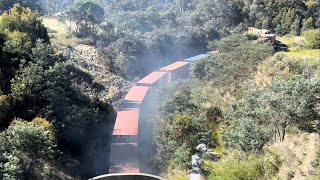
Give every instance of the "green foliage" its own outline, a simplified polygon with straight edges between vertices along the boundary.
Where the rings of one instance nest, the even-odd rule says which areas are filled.
[[[16,4],[11,10],[10,14],[6,12],[1,15],[0,20],[0,31],[2,35],[1,42],[1,46],[0,71],[1,76],[0,80],[1,84],[1,91],[6,94],[10,93],[10,81],[15,75],[21,63],[23,62],[25,63],[30,61],[30,57],[29,54],[31,53],[32,49],[36,43],[37,39],[41,39],[45,42],[49,42],[49,38],[46,29],[43,25],[38,15],[31,11],[30,9],[21,7],[20,5]]]
[[[138,61],[137,57],[142,57],[146,54],[145,50],[146,48],[144,44],[139,39],[135,38],[121,38],[109,45],[105,52],[107,58],[114,69],[111,69],[114,71],[126,77],[134,77],[135,75],[139,75],[143,73],[144,71],[143,66],[144,62],[145,64],[149,62],[147,62],[141,61],[143,60]]]
[[[49,41],[49,37],[46,29],[39,18],[40,16],[37,14],[33,12],[29,8],[25,8],[18,4],[15,4],[10,11],[10,15],[7,11],[1,16],[0,21],[0,29],[9,35],[14,32],[17,31],[22,33],[26,33],[27,36],[31,39],[33,43],[38,39],[40,38],[47,42]]]
[[[249,76],[264,59],[272,55],[273,51],[271,47],[266,44],[258,44],[248,41],[245,36],[237,35],[232,35],[222,39],[218,42],[215,42],[216,50],[220,50],[220,55],[214,57],[210,57],[206,59],[199,61],[195,64],[193,69],[193,73],[197,79],[203,80],[211,82],[217,87],[227,87],[238,86],[245,78]]]
[[[21,179],[22,179],[23,175],[22,165],[21,160],[13,155],[8,155],[7,153],[3,153],[3,158],[5,159],[6,163],[0,163],[0,174],[2,171],[3,175],[3,180]]]
[[[40,4],[42,12],[46,13],[46,15],[53,15],[57,13],[62,12],[70,7],[74,2],[74,0],[40,0]]]
[[[57,145],[50,139],[49,134],[50,132],[45,130],[44,128],[33,123],[28,122],[17,119],[12,123],[7,130],[3,132],[3,138],[0,138],[1,142],[3,146],[1,152],[3,156],[3,159],[1,159],[0,167],[0,171],[3,173],[4,179],[21,179],[40,178],[47,179],[49,175],[45,173],[43,168],[44,164],[52,161],[57,154]]]
[[[30,38],[27,33],[23,33],[18,31],[15,31],[8,35],[8,39],[5,43],[5,47],[4,50],[9,53],[16,54],[17,54],[20,56],[27,55],[30,50],[32,46],[32,43]]]
[[[258,38],[259,37],[255,34],[247,34],[245,35],[248,40],[257,40]]]
[[[4,13],[0,18],[1,49],[0,56],[0,81],[1,85],[0,118],[0,129],[6,129],[14,117],[18,117],[32,122],[43,129],[51,142],[58,144],[61,151],[65,152],[68,157],[77,158],[82,161],[79,169],[84,168],[80,175],[85,177],[90,176],[92,177],[97,170],[93,164],[99,161],[99,157],[91,155],[96,153],[105,151],[107,147],[106,143],[101,143],[101,138],[108,136],[110,126],[108,106],[95,99],[89,97],[86,93],[95,91],[93,87],[93,80],[91,76],[76,68],[65,60],[61,55],[57,55],[50,43],[46,30],[42,24],[39,16],[29,9],[17,5],[16,4],[10,13]],[[49,149],[45,149],[42,154],[27,154],[30,152],[23,152],[24,156],[15,154],[14,157],[19,157],[24,168],[28,168],[23,173],[27,179],[52,179],[53,164],[59,160],[55,159],[38,159],[42,162],[35,165],[36,161],[32,162],[28,156],[45,156],[50,157]],[[23,133],[28,130],[21,126],[22,132],[18,132],[28,137],[33,132]],[[48,145],[46,141],[33,142],[40,147]],[[18,148],[27,148],[27,145],[32,147],[29,141],[20,140],[26,145]],[[0,157],[2,164],[7,163],[7,159],[3,158],[2,153]],[[25,125],[39,134],[39,131],[29,125]],[[8,147],[14,143],[7,140],[0,144],[9,143]],[[21,140],[13,135],[7,138]],[[43,117],[43,119],[33,119],[37,117]],[[98,148],[94,148],[95,153],[92,153],[93,146]],[[11,125],[9,129],[14,127],[17,125]],[[42,152],[35,148],[34,151]],[[17,162],[12,160],[11,164]],[[9,152],[6,148],[4,151]]]
[[[302,30],[304,31],[308,30],[313,29],[314,25],[313,27],[313,18],[311,17],[308,18],[303,20],[302,25]]]
[[[290,32],[299,35],[302,27],[303,30],[316,28],[314,25],[317,18],[315,17],[319,17],[320,3],[314,0],[307,0],[303,1],[297,0],[290,0],[292,1],[282,0],[277,1],[269,0],[253,0],[250,6],[250,13],[249,18],[250,24],[255,25],[256,28],[266,28],[270,30],[275,30],[278,35],[282,35],[286,34]]]
[[[185,144],[180,145],[182,146],[177,147],[173,155],[173,163],[178,165],[179,168],[189,168],[191,163],[191,158],[190,158],[192,154],[190,153],[192,152],[190,148]]]
[[[6,11],[13,7],[16,4],[20,4],[21,6],[31,8],[32,10],[36,10],[41,11],[40,3],[39,1],[41,0],[1,0],[0,3],[0,10],[1,12]]]
[[[3,124],[3,121],[7,114],[8,110],[10,110],[11,105],[10,104],[9,97],[5,95],[0,95],[0,125]]]
[[[242,179],[240,180],[259,179],[272,179],[277,172],[281,162],[277,153],[271,151],[267,151],[261,155],[250,155],[247,157],[238,159],[238,157],[232,157],[232,159],[228,158],[224,161],[218,162],[213,162],[205,161],[205,168],[207,176],[207,179],[211,179],[224,180],[226,179],[231,180],[235,180]]]
[[[306,47],[309,49],[320,49],[320,30],[318,29],[314,30],[304,31],[303,34],[306,39],[307,43],[306,41]]]
[[[193,103],[196,91],[196,85],[187,81],[175,85],[174,89],[169,88],[162,91],[159,100],[161,98],[158,116],[155,127],[155,140],[157,147],[157,156],[159,165],[164,169],[169,165],[173,163],[177,166],[184,168],[190,167],[191,159],[191,155],[195,152],[195,148],[199,143],[204,142],[211,144],[211,132],[208,128],[209,121],[204,114],[207,112],[206,109],[202,109],[199,105],[194,102]]]
[[[266,142],[268,142],[271,137],[271,130],[262,126],[258,125],[255,121],[251,119],[246,118],[244,119],[239,119],[235,121],[231,122],[231,124],[225,132],[224,131],[225,135],[226,146],[231,147],[238,148],[246,152],[253,151],[261,150],[263,146]]]
[[[49,132],[49,136],[50,140],[55,141],[56,141],[55,129],[52,123],[50,123],[47,119],[36,117],[38,118],[34,118],[31,122],[35,124],[44,128],[44,130],[48,131]]]
[[[301,75],[293,75],[289,77],[276,79],[271,85],[259,91],[254,92],[244,99],[238,101],[230,107],[226,114],[226,119],[233,120],[237,120],[243,118],[252,118],[259,124],[264,124],[265,126],[273,129],[275,138],[279,137],[280,141],[284,139],[288,127],[293,125],[308,126],[310,121],[316,117],[316,113],[315,108],[318,101],[315,96],[318,88],[319,88],[319,79],[315,78],[312,81]]]
[[[17,120],[12,122],[11,126],[5,131],[5,134],[9,145],[9,149],[15,150],[17,154],[20,158],[25,155],[29,158],[25,160],[31,160],[35,161],[43,159],[51,159],[55,157],[56,151],[55,152],[56,146],[53,141],[50,140],[49,135],[49,131],[44,130],[44,128],[35,124],[26,122],[19,120]]]
[[[80,37],[87,37],[91,35],[95,35],[96,33],[96,25],[101,23],[103,19],[104,15],[104,11],[102,7],[94,1],[90,0],[78,0],[71,6],[69,8],[66,12],[67,17],[71,20],[76,22],[77,28],[77,35]]]
[[[294,21],[291,25],[290,27],[291,31],[291,34],[296,35],[296,36],[300,35],[301,29],[300,24],[301,20],[302,19],[298,16],[297,15]]]
[[[243,2],[231,0],[225,1],[220,0],[200,1],[191,0],[189,1],[174,1],[166,0],[162,2],[154,1],[139,0],[134,3],[128,1],[114,2],[101,2],[101,6],[104,7],[107,17],[102,25],[103,33],[99,34],[98,40],[98,44],[106,47],[103,51],[106,56],[107,63],[114,62],[110,67],[129,79],[133,79],[131,72],[142,72],[138,74],[141,77],[151,71],[160,67],[168,64],[175,59],[181,59],[198,53],[207,51],[208,42],[227,35],[244,19],[246,13],[242,12]],[[113,51],[119,51],[113,45],[121,43],[126,44],[127,42],[121,39],[139,39],[143,45],[137,48],[142,54],[133,54],[129,51],[121,51],[122,53],[117,53],[117,56],[112,55]],[[104,26],[110,24],[113,26]]]
[[[172,162],[176,163],[177,166],[184,168],[190,167],[191,159],[191,154],[195,152],[194,149],[200,142],[202,139],[206,139],[210,133],[205,126],[205,122],[203,120],[192,117],[185,115],[177,115],[173,117],[172,122],[168,122],[161,120],[157,124],[155,139],[157,144],[159,161],[158,161],[162,168],[165,168]]]

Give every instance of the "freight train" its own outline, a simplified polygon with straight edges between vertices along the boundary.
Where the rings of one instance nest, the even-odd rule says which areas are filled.
[[[144,113],[149,106],[150,99],[154,97],[156,90],[160,87],[178,80],[188,78],[190,73],[191,64],[201,59],[208,57],[210,55],[202,54],[176,62],[167,66],[160,68],[159,71],[154,71],[139,81],[138,81],[136,85],[131,88],[119,107],[116,119],[112,136],[112,141],[110,151],[110,162],[109,173],[123,173],[127,174],[134,173],[141,173],[141,154],[146,157],[148,152],[141,152],[141,147],[144,143],[141,137],[144,136],[143,138],[152,136],[152,130],[151,126],[146,126],[147,122],[142,122],[142,117]],[[143,131],[143,135],[140,128],[149,129],[149,134]]]

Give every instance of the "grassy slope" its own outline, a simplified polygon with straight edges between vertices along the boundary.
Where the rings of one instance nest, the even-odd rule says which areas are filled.
[[[81,42],[78,38],[69,36],[68,29],[70,26],[60,21],[55,17],[44,17],[43,19],[43,23],[48,30],[49,30],[49,34],[53,45],[56,46],[60,46],[60,45],[64,46],[73,45],[79,44]],[[71,27],[72,29],[76,26],[75,25],[74,23],[71,23]]]
[[[291,57],[305,59],[307,59],[313,61],[317,59],[320,59],[320,49],[310,50],[303,47],[305,43],[306,39],[302,36],[284,36],[282,37],[276,37],[278,38],[276,39],[285,44],[289,47],[289,52],[280,52],[289,57]]]

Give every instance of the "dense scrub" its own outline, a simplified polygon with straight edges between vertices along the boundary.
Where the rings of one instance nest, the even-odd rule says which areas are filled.
[[[82,37],[86,43],[97,45],[114,72],[133,80],[136,76],[141,77],[150,71],[177,59],[185,58],[198,53],[208,51],[207,46],[210,41],[224,37],[233,32],[239,33],[251,26],[258,28],[270,29],[280,35],[290,33],[294,35],[300,35],[304,31],[320,27],[319,14],[320,5],[318,1],[312,0],[283,0],[277,1],[253,0],[249,1],[244,0],[165,0],[160,2],[153,0],[139,0],[132,2],[127,0],[115,1],[85,0],[64,0],[60,2],[44,0],[24,1],[17,0],[13,1],[1,1],[2,11],[16,3],[20,3],[24,6],[28,6],[43,13],[52,14],[60,12],[60,19],[71,28],[69,30],[70,36]],[[70,26],[71,21],[75,23],[75,27]],[[141,64],[145,65],[142,69]]]
[[[168,168],[175,167],[185,170],[190,167],[191,155],[196,152],[195,147],[200,143],[204,143],[214,151],[216,157],[227,161],[215,163],[208,161],[205,168],[207,178],[223,178],[227,176],[236,179],[270,178],[278,171],[269,164],[278,166],[277,156],[263,149],[266,143],[286,138],[288,129],[294,129],[314,131],[314,122],[319,120],[319,60],[318,56],[320,23],[319,18],[320,3],[315,0],[210,0],[123,0],[117,1],[83,0],[35,0],[31,1],[19,0],[1,0],[0,5],[0,53],[0,126],[0,178],[9,179],[55,179],[68,177],[56,177],[59,167],[75,175],[80,175],[85,178],[105,172],[108,140],[103,139],[110,134],[110,107],[96,98],[86,95],[86,91],[95,92],[97,86],[90,75],[76,68],[51,46],[50,38],[37,13],[50,15],[60,12],[59,18],[68,28],[68,37],[78,37],[84,43],[95,45],[100,51],[100,55],[111,71],[130,79],[134,79],[171,62],[204,52],[212,51],[216,54],[193,65],[192,78],[165,88],[160,93],[158,112],[156,116],[155,142],[157,146],[157,163],[164,171]],[[292,41],[288,44],[290,52],[274,52],[274,47],[256,40],[257,37],[240,35],[250,26],[269,29],[278,34],[304,35],[296,41],[293,36],[278,39]],[[229,159],[225,157],[225,152],[236,148],[243,156]],[[19,144],[26,143],[34,152]],[[37,164],[32,163],[31,159],[38,159]],[[39,143],[30,143],[30,139],[35,140]],[[245,174],[240,173],[242,169],[246,169]],[[16,2],[22,4],[13,6]]]
[[[313,123],[319,121],[318,111],[319,107],[319,89],[320,78],[318,73],[320,69],[319,60],[301,59],[287,56],[283,53],[277,53],[273,57],[274,51],[271,47],[256,40],[251,40],[241,35],[233,35],[210,43],[211,48],[220,53],[202,60],[193,65],[193,78],[185,82],[180,82],[173,87],[160,92],[159,114],[157,118],[158,124],[155,139],[157,143],[159,161],[164,171],[172,166],[189,167],[191,163],[191,155],[196,152],[195,147],[201,143],[206,143],[212,148],[216,157],[220,158],[221,162],[206,162],[204,167],[207,172],[206,177],[210,179],[248,179],[271,178],[276,175],[280,163],[279,156],[267,150],[263,150],[267,143],[284,140],[289,129],[296,129],[312,131]],[[236,149],[243,153],[241,157],[230,157],[225,155]],[[181,133],[176,127],[177,121],[182,122],[185,132]],[[185,134],[188,139],[177,137],[173,134],[178,133]],[[196,125],[198,121],[203,125],[200,129]]]
[[[1,162],[0,175],[7,179],[51,179],[51,166],[61,166],[56,159],[69,157],[79,159],[81,163],[77,170],[82,170],[82,176],[92,176],[99,171],[101,164],[96,167],[93,161],[102,157],[91,154],[93,147],[95,152],[107,150],[107,144],[101,142],[101,137],[108,137],[112,118],[109,106],[84,94],[85,90],[94,91],[92,77],[66,62],[64,58],[51,47],[47,32],[38,15],[34,13],[28,8],[24,8],[16,4],[11,10],[10,14],[4,13],[0,18],[1,49],[0,78],[0,105],[1,109],[0,124],[1,129],[7,129],[1,135],[1,149]],[[40,122],[36,119],[31,123],[28,123],[36,117],[46,118],[49,122]],[[58,151],[63,152],[63,156],[58,156]],[[42,128],[47,123],[52,125]],[[37,163],[31,159],[42,161]],[[50,164],[46,170],[46,163]],[[71,172],[77,169],[71,168]],[[38,155],[32,153],[43,153]],[[20,142],[10,142],[15,140]]]
[[[219,39],[233,33],[241,33],[249,27],[252,26],[259,28],[269,29],[275,32],[279,35],[290,33],[294,35],[300,35],[302,32],[310,29],[319,28],[319,2],[313,0],[297,1],[292,1],[284,0],[275,2],[256,0],[251,1],[237,0],[180,0],[174,1],[170,0],[160,1],[140,0],[132,2],[127,0],[115,1],[82,1],[77,2],[68,9],[63,17],[64,21],[68,24],[70,19],[75,22],[78,26],[70,31],[80,37],[88,37],[90,42],[97,45],[105,56],[105,60],[113,67],[113,71],[130,79],[132,79],[137,76],[141,77],[150,71],[175,60],[191,56],[197,53],[208,51],[207,46],[210,41]],[[86,5],[90,5],[91,8],[85,10]]]
[[[246,156],[240,152],[234,151],[230,153],[225,157],[223,162],[215,162],[205,161],[204,168],[207,172],[208,179],[214,179],[221,180],[228,179],[232,180],[245,179],[272,179],[276,173],[281,163],[281,160],[278,152],[266,149],[265,152],[259,155],[252,155]]]

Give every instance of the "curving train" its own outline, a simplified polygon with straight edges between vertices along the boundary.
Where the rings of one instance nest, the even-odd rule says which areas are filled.
[[[149,122],[145,119],[148,119],[148,110],[150,106],[151,100],[154,96],[155,91],[160,87],[178,80],[188,78],[190,73],[191,64],[210,55],[206,54],[202,54],[183,60],[185,61],[179,61],[159,69],[159,71],[154,71],[139,81],[133,86],[125,97],[120,106],[117,115],[112,136],[112,140],[110,152],[110,162],[109,173],[138,173],[145,170],[143,170],[142,156],[148,157],[148,151],[144,152],[141,147],[146,145],[148,140],[145,139],[152,138],[152,126],[153,122]]]

